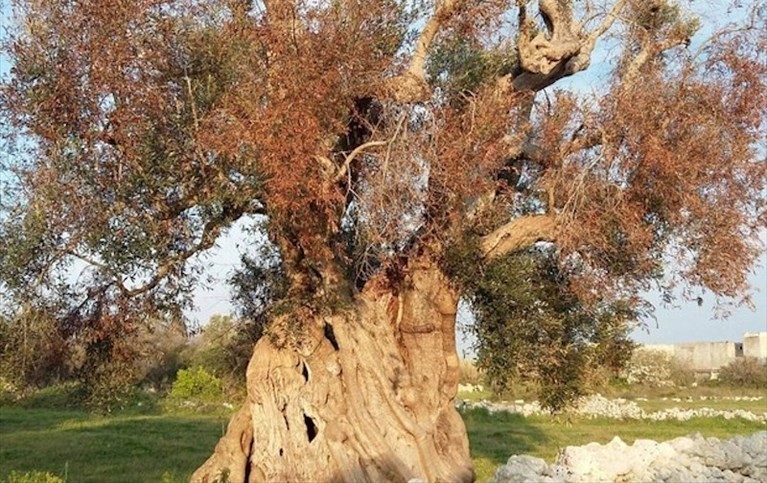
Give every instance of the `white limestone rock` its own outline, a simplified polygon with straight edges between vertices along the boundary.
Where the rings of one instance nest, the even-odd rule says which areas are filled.
[[[537,483],[541,481],[541,477],[548,467],[547,463],[542,459],[526,455],[515,455],[510,457],[506,464],[498,468],[495,475],[495,481],[499,483]]]
[[[617,437],[605,445],[593,443],[577,447],[572,446],[563,449],[553,466],[540,459],[527,456],[513,456],[496,473],[496,481],[507,483],[527,481],[536,482],[565,482],[570,483],[593,482],[694,482],[767,483],[767,432],[763,431],[747,437],[737,437],[724,441],[713,438],[705,438],[698,434],[661,443],[650,440],[637,440],[630,446]]]

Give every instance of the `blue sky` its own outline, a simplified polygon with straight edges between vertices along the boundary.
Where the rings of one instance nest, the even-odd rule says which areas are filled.
[[[634,337],[638,342],[651,343],[670,343],[694,341],[741,340],[742,333],[767,330],[767,255],[762,254],[759,265],[751,275],[750,280],[754,290],[753,295],[754,309],[740,307],[734,310],[727,320],[714,320],[714,307],[715,297],[711,294],[704,294],[702,306],[679,299],[676,307],[663,307],[659,294],[652,292],[646,294],[648,300],[656,306],[656,323],[652,323],[644,330],[635,331]],[[238,262],[240,252],[248,242],[242,231],[243,222],[228,231],[220,240],[216,248],[206,254],[205,261],[211,265],[212,281],[208,288],[199,288],[195,294],[197,309],[188,315],[193,319],[203,323],[215,313],[226,313],[232,310],[225,281]],[[702,19],[705,30],[736,20],[743,14],[738,11],[728,11],[721,1],[704,1],[683,2],[692,8]],[[604,48],[596,51],[589,72],[575,76],[568,81],[569,87],[589,91],[592,85],[599,84],[601,75],[607,70],[603,64],[606,54]],[[0,0],[0,25],[4,28],[10,24],[10,0]],[[7,75],[9,64],[7,59],[0,54],[0,76]],[[459,339],[459,350],[463,352],[471,342]],[[3,151],[0,155],[6,160],[10,154]],[[767,245],[767,232],[763,232],[763,240]],[[467,314],[463,313],[458,316],[466,321]]]

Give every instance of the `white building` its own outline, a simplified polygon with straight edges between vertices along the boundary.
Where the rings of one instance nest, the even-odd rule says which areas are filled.
[[[746,357],[754,357],[759,359],[764,362],[767,362],[767,332],[761,332],[757,333],[745,333],[743,337],[743,355]]]
[[[767,332],[745,333],[742,342],[705,342],[674,344],[649,344],[641,346],[645,350],[655,351],[664,353],[688,365],[697,372],[717,373],[721,367],[725,366],[739,358],[746,357],[755,357],[763,362],[767,362]]]

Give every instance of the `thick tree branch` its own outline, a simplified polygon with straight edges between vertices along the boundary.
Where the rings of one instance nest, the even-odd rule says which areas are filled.
[[[639,52],[627,66],[622,77],[622,87],[624,91],[632,88],[636,83],[640,76],[643,67],[654,58],[666,51],[677,46],[686,44],[690,41],[688,37],[677,37],[667,39],[662,42],[656,43],[648,38],[643,43]]]
[[[505,139],[510,146],[508,153],[510,160],[526,159],[540,164],[544,163],[544,150],[526,135],[527,139],[520,140],[509,136]]]
[[[481,239],[480,247],[484,258],[491,259],[528,247],[539,241],[555,241],[557,232],[557,226],[555,218],[549,215],[529,215],[512,220]]]
[[[544,89],[560,79],[584,70],[589,66],[591,56],[597,41],[615,23],[627,0],[618,0],[597,28],[588,33],[582,31],[582,25],[573,19],[572,4],[569,0],[539,0],[539,8],[547,27],[547,32],[539,32],[533,37],[534,23],[526,18],[525,6],[520,7],[520,38],[518,44],[518,52],[520,63],[520,70],[516,73],[500,80],[501,87],[518,91],[536,91]]]
[[[152,290],[180,264],[185,262],[193,256],[212,247],[215,243],[219,236],[223,227],[240,218],[246,212],[242,208],[231,206],[225,206],[220,217],[209,220],[204,226],[198,243],[190,248],[167,260],[159,266],[153,277],[145,284],[139,287],[132,289],[127,289],[121,281],[117,281],[119,287],[125,296],[131,297],[139,295]]]
[[[409,65],[405,73],[390,80],[386,86],[387,95],[398,102],[408,103],[421,102],[426,100],[432,95],[425,79],[425,67],[427,55],[435,37],[444,24],[449,21],[467,0],[441,0],[436,7],[432,16],[426,23],[420,35]]]

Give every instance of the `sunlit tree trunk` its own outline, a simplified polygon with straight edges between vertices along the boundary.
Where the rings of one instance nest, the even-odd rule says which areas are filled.
[[[351,307],[327,317],[314,317],[298,321],[308,329],[299,344],[281,344],[278,337],[265,337],[257,343],[247,372],[248,397],[208,461],[193,475],[192,482],[212,482],[226,474],[227,481],[406,481],[413,478],[435,481],[461,482],[474,479],[465,427],[454,405],[458,373],[454,333],[457,297],[439,270],[429,263],[412,264],[398,293],[372,280]],[[286,317],[300,317],[298,311]]]

